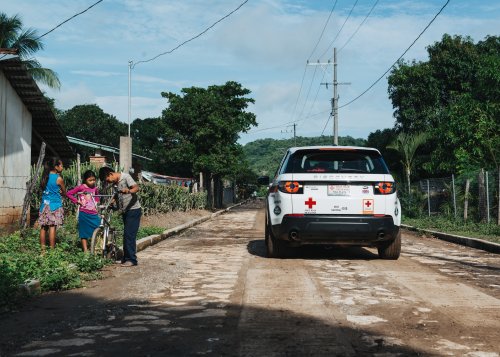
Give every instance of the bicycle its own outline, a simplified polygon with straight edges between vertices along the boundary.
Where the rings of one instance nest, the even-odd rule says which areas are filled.
[[[114,195],[100,195],[96,197],[110,197],[110,198],[106,205],[97,205],[94,200],[95,207],[101,210],[100,219],[101,217],[101,223],[94,231],[92,237],[90,250],[92,254],[96,254],[103,258],[116,259],[116,252],[118,251],[118,247],[116,243],[116,237],[119,232],[110,222],[111,216],[113,212],[111,210],[115,211],[119,208],[110,205],[113,199],[118,203],[118,195],[122,191],[118,191],[116,187],[113,187]]]

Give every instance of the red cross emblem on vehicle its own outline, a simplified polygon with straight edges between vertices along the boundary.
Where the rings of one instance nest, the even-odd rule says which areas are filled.
[[[311,197],[310,197],[308,201],[305,201],[305,204],[310,208],[308,209],[312,209],[313,205],[316,205],[316,201],[313,201]]]
[[[366,201],[365,204],[368,208],[372,205],[370,201]]]

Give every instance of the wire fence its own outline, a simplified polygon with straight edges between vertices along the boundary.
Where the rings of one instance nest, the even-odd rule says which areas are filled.
[[[403,213],[409,217],[426,216],[437,216],[441,215],[452,216],[466,220],[473,220],[490,224],[500,224],[499,217],[499,171],[489,172],[482,170],[478,172],[456,175],[440,178],[431,178],[412,183],[409,188],[407,183],[396,183],[398,194],[402,204]]]

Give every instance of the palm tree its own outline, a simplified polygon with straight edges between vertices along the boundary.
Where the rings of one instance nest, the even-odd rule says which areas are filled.
[[[429,138],[428,133],[423,132],[412,135],[408,135],[404,133],[400,133],[397,137],[391,144],[386,146],[386,148],[396,150],[400,153],[403,158],[401,162],[405,168],[407,176],[409,193],[410,195],[410,176],[412,165],[412,160],[417,148]]]
[[[43,68],[41,64],[32,55],[39,50],[43,50],[43,44],[41,40],[37,39],[38,35],[36,30],[31,28],[24,29],[21,17],[16,15],[9,17],[4,13],[0,12],[0,48],[15,48],[19,50],[19,56],[25,66],[35,81],[45,84],[51,88],[59,90],[61,85],[58,74],[52,70],[47,68]]]

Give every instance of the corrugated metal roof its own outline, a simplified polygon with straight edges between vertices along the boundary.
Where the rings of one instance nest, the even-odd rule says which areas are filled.
[[[12,86],[28,110],[32,115],[32,125],[33,135],[46,142],[47,146],[47,153],[58,156],[62,159],[68,159],[77,157],[75,153],[43,94],[38,86],[18,56],[13,54],[12,49],[0,49],[0,69]]]
[[[67,137],[69,141],[69,142],[77,144],[84,146],[89,147],[100,149],[117,154],[119,155],[120,151],[118,148],[112,147],[105,145],[100,144],[91,142],[84,140],[68,136]],[[135,158],[143,159],[151,161],[152,159],[132,153],[132,157]]]

